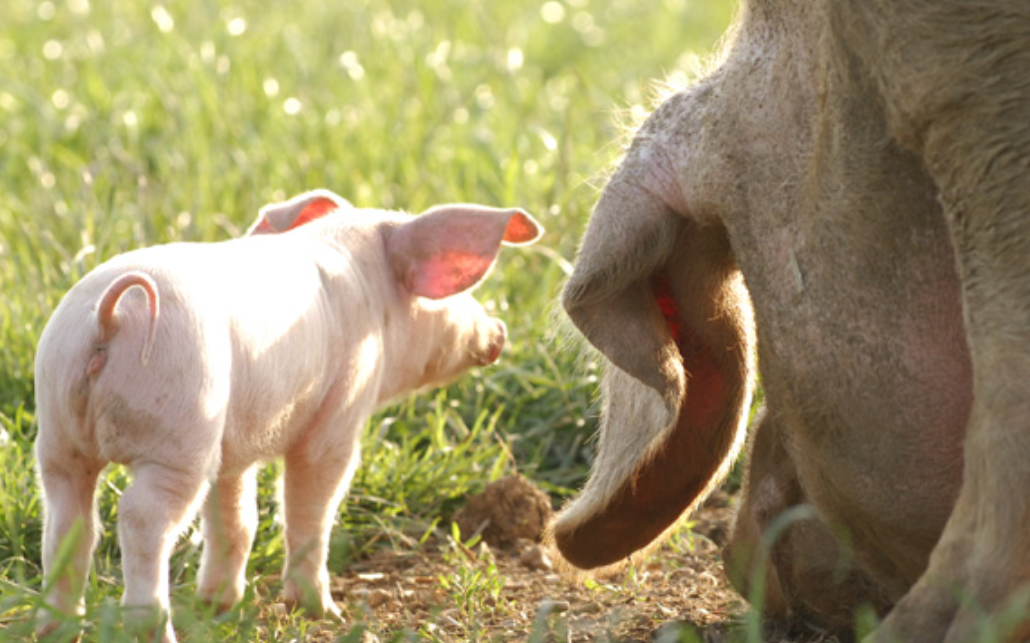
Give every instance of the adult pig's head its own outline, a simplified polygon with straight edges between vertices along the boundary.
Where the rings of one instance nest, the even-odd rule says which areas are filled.
[[[599,449],[592,476],[582,492],[552,525],[551,536],[564,557],[575,566],[589,569],[616,563],[659,538],[720,481],[742,443],[755,381],[755,344],[751,306],[742,278],[731,254],[727,231],[715,216],[695,216],[690,191],[700,194],[707,177],[700,173],[691,191],[680,185],[668,139],[683,136],[701,113],[680,121],[665,120],[668,114],[660,110],[645,124],[597,204],[562,302],[571,320],[607,361]],[[707,90],[677,97],[675,112],[690,113],[684,103],[699,102]]]
[[[574,272],[562,296],[569,318],[608,362],[599,449],[592,476],[583,491],[557,518],[550,535],[566,559],[576,567],[591,568],[614,563],[659,538],[719,482],[743,442],[756,376],[755,324],[751,301],[738,264],[741,246],[778,247],[776,220],[769,212],[791,209],[801,190],[791,161],[811,155],[811,114],[817,90],[807,79],[815,62],[811,54],[812,38],[805,37],[819,18],[807,3],[774,0],[746,4],[720,64],[699,83],[666,99],[639,129],[621,164],[604,189],[584,236]],[[778,284],[792,276],[775,274]]]

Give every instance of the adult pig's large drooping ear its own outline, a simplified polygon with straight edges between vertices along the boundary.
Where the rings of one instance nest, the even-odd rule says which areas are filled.
[[[326,189],[317,189],[297,196],[285,202],[269,204],[261,208],[257,219],[248,230],[247,235],[272,234],[282,233],[301,226],[337,210],[353,209],[352,205],[345,199]]]
[[[522,245],[534,242],[543,232],[542,227],[527,213],[519,209],[501,209],[463,204],[436,207],[393,229],[387,238],[387,250],[394,273],[409,291],[416,295],[434,299],[440,299],[472,288],[486,276],[493,265],[501,244]]]
[[[617,174],[608,185],[593,215],[572,276],[563,293],[563,303],[572,321],[609,362],[604,385],[604,404],[598,454],[585,490],[552,523],[548,536],[570,564],[589,569],[620,562],[665,534],[722,479],[742,441],[754,385],[755,343],[750,302],[722,227],[705,227],[672,211],[659,197]]]

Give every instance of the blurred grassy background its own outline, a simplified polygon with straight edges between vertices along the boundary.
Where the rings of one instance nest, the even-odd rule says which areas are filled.
[[[419,211],[439,202],[461,201],[525,207],[548,228],[542,243],[527,249],[508,249],[477,297],[508,323],[511,339],[501,362],[438,392],[388,408],[370,423],[362,465],[334,536],[334,568],[383,541],[417,538],[452,512],[464,496],[507,472],[519,469],[560,497],[583,482],[596,423],[596,366],[560,346],[552,309],[605,171],[619,155],[625,132],[618,125],[648,111],[653,80],[684,84],[727,26],[736,5],[726,0],[428,0],[270,1],[5,0],[0,13],[0,447],[0,638],[19,641],[39,583],[40,506],[32,468],[34,348],[43,326],[64,292],[88,270],[114,255],[139,246],[182,240],[216,241],[241,234],[262,205],[314,187],[330,187],[356,204]],[[100,506],[104,532],[86,602],[110,607],[118,600],[120,576],[113,518],[128,473],[116,467],[109,474]],[[251,563],[252,574],[276,573],[282,559],[281,539],[274,526],[274,465],[262,479],[261,526]],[[197,559],[195,539],[185,538],[173,559],[173,584],[189,586]]]

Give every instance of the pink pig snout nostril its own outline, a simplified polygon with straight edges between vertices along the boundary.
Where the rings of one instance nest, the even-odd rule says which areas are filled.
[[[492,364],[498,360],[503,350],[506,339],[506,326],[501,320],[491,320],[496,324],[489,341],[482,365]]]

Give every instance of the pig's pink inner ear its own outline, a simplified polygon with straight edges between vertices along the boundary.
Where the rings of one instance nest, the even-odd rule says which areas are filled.
[[[441,299],[470,289],[484,279],[492,267],[502,242],[517,244],[530,243],[540,236],[540,227],[529,215],[519,210],[503,210],[470,205],[455,205],[435,208],[393,230],[388,241],[388,250],[395,273],[408,290],[416,295],[433,299]]]
[[[338,201],[321,193],[302,195],[288,202],[266,206],[261,211],[259,221],[249,231],[249,235],[264,234],[278,234],[294,229],[321,218],[345,205],[346,201]]]
[[[323,217],[332,212],[339,209],[339,205],[330,199],[323,197],[319,197],[306,205],[295,219],[288,225],[287,230],[296,228]]]
[[[441,299],[470,289],[482,280],[489,271],[493,263],[493,256],[488,257],[456,251],[441,251],[439,254],[425,258],[414,266],[407,281],[407,286],[414,294],[432,299]]]
[[[511,217],[508,223],[503,240],[507,245],[523,245],[533,243],[540,237],[543,232],[543,228],[527,213],[521,210],[514,210],[514,214]]]

